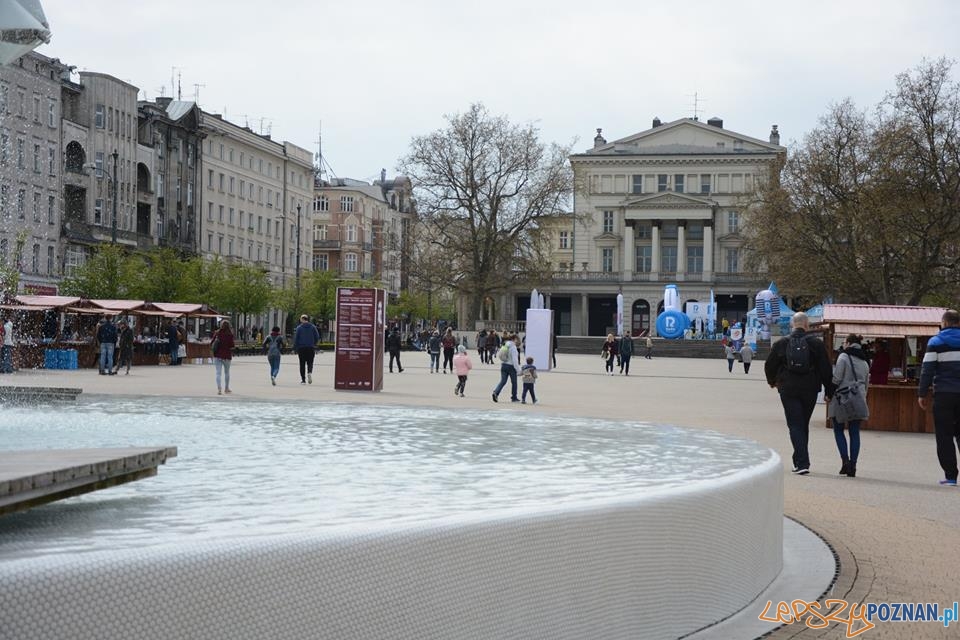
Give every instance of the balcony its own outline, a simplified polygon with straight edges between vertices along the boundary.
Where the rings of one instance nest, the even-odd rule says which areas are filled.
[[[756,285],[763,284],[770,279],[763,274],[751,273],[715,273],[708,279],[703,272],[696,272],[679,274],[675,272],[661,272],[656,273],[650,272],[634,272],[630,274],[630,282],[646,282],[667,284],[680,282],[713,283],[719,285]],[[552,281],[559,282],[601,283],[612,282],[620,282],[624,280],[622,272],[584,271],[557,271],[552,273]]]
[[[316,249],[339,249],[341,245],[340,240],[313,240],[313,247]]]
[[[591,271],[557,271],[552,274],[552,279],[556,282],[568,281],[573,282],[617,282],[621,280],[621,274],[617,272]]]

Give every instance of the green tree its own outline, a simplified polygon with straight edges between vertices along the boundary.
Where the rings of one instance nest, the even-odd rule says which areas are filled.
[[[131,274],[131,266],[123,248],[114,244],[103,244],[98,247],[95,254],[75,270],[74,274],[65,278],[60,286],[64,294],[92,299],[123,299],[127,297],[126,281]]]
[[[547,261],[534,237],[538,220],[565,210],[572,192],[573,178],[567,159],[570,149],[541,143],[534,125],[515,125],[505,117],[492,116],[482,104],[473,104],[467,112],[447,117],[447,127],[413,139],[408,155],[401,161],[401,170],[413,180],[417,197],[419,220],[413,228],[412,254],[408,258],[412,280],[421,288],[453,290],[468,300],[468,317],[462,319],[468,327],[478,317],[484,297],[538,277]]]
[[[227,266],[224,287],[224,304],[225,308],[239,315],[241,324],[245,324],[249,315],[262,313],[266,309],[273,298],[273,288],[266,271],[261,267],[240,264]]]
[[[226,291],[227,269],[223,261],[218,257],[210,259],[197,256],[186,261],[184,267],[182,292],[179,301],[186,302],[205,303],[218,310],[226,309]]]
[[[822,298],[829,295],[846,302],[915,305],[935,297],[956,296],[960,279],[960,85],[950,79],[953,63],[943,59],[925,63],[897,77],[895,90],[888,95],[871,117],[848,100],[834,106],[789,154],[782,170],[760,185],[755,203],[747,211],[747,256],[757,270],[766,267],[782,288]]]
[[[126,270],[129,275],[127,281],[127,292],[130,297],[149,301],[170,302],[202,302],[198,300],[188,298],[184,295],[188,289],[186,277],[188,262],[184,261],[179,252],[169,247],[164,247],[145,252],[139,252],[129,257]]]

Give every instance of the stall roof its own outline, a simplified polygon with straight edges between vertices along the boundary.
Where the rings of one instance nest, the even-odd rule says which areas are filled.
[[[132,311],[144,305],[145,301],[129,300],[101,300],[91,299],[89,302],[108,311]]]
[[[836,336],[848,333],[855,333],[870,337],[932,336],[939,332],[941,319],[946,309],[941,307],[916,307],[873,305],[858,305],[824,304],[822,324],[830,324]]]
[[[162,311],[179,315],[192,314],[201,311],[204,305],[188,303],[171,303],[155,302],[151,305]]]
[[[24,305],[49,308],[62,307],[78,304],[80,297],[58,296],[24,295],[19,295],[15,297],[16,301]]]
[[[20,311],[35,311],[42,312],[54,309],[54,307],[50,305],[45,305],[39,306],[35,305],[13,304],[0,304],[0,309]]]

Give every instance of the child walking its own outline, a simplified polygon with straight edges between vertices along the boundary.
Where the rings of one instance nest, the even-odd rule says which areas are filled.
[[[271,333],[263,342],[263,348],[267,355],[270,368],[270,375],[272,385],[276,386],[276,379],[279,373],[282,350],[285,348],[284,339],[280,334],[280,330],[278,326],[273,326]]]
[[[469,372],[472,368],[472,363],[466,351],[466,347],[460,344],[457,348],[457,353],[452,360],[452,368],[458,377],[458,382],[455,387],[454,394],[463,397],[466,383]]]
[[[533,405],[537,403],[536,395],[534,390],[535,382],[537,378],[537,370],[534,365],[534,357],[526,357],[526,364],[522,367],[521,371],[523,382],[523,387],[521,399],[521,403],[525,405],[528,392],[530,393]]]

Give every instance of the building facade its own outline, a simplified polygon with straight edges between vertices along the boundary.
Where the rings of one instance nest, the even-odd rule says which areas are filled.
[[[570,156],[575,178],[574,216],[553,221],[548,226],[554,249],[555,273],[545,291],[556,316],[556,329],[560,335],[605,335],[615,327],[617,293],[624,295],[624,327],[636,334],[655,331],[656,316],[663,308],[664,285],[678,284],[682,303],[708,300],[713,289],[720,318],[727,316],[732,320],[745,315],[763,278],[746,272],[741,251],[743,213],[758,180],[765,180],[785,155],[775,124],[766,142],[725,129],[722,120],[713,117],[706,123],[686,118],[663,124],[656,118],[648,130],[608,143],[598,130],[593,149]],[[502,318],[522,320],[530,301],[527,295],[504,296]]]
[[[58,60],[35,53],[28,53],[9,65],[0,66],[0,260],[6,266],[19,269],[21,290],[43,294],[56,293],[60,273],[61,149],[61,79],[70,70]]]
[[[328,181],[318,181],[314,191],[313,252],[313,270],[336,272],[339,278],[357,280],[371,280],[384,288],[392,296],[397,296],[406,284],[403,249],[409,221],[414,212],[411,183],[406,177],[398,177],[388,181],[383,170],[380,180],[372,184],[352,179],[336,179]]]
[[[206,257],[220,257],[229,263],[259,265],[265,270],[273,285],[279,288],[295,282],[302,272],[311,268],[312,244],[313,157],[311,152],[288,142],[279,143],[266,136],[225,120],[219,115],[200,111],[201,132],[204,137],[201,148],[198,203],[201,208],[197,223],[200,254]],[[284,325],[282,310],[272,309],[254,324]]]

